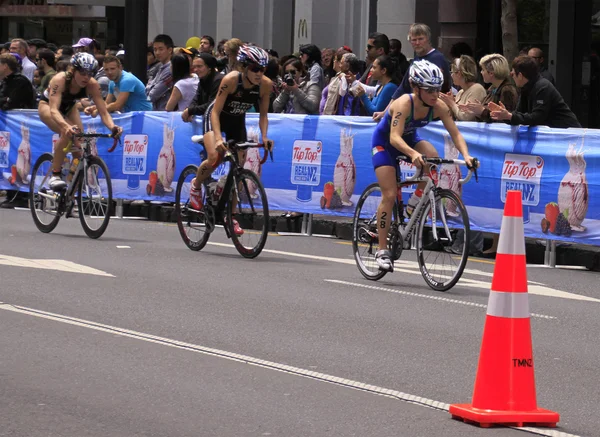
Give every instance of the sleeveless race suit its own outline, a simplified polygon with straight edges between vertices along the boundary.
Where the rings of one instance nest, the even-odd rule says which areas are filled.
[[[391,145],[390,140],[390,133],[392,118],[388,110],[384,117],[379,123],[376,128],[372,138],[372,162],[375,169],[381,166],[390,166],[397,167],[397,163],[396,159],[401,153],[398,149]],[[433,107],[430,107],[429,111],[424,119],[414,120],[414,105],[413,96],[409,95],[411,102],[411,110],[405,122],[404,132],[401,138],[413,149],[416,144],[422,140],[417,133],[417,129],[425,126],[433,120]]]
[[[74,95],[70,93],[70,87],[73,77],[71,73],[66,73],[65,91],[63,91],[60,105],[59,110],[63,116],[67,116],[72,109],[75,105],[77,101],[83,98],[87,98],[87,93],[86,88],[81,88],[79,92]],[[46,88],[40,99],[41,100],[49,103],[49,88]]]
[[[225,103],[219,117],[220,122],[221,132],[225,134],[226,140],[232,140],[242,142],[247,140],[247,135],[245,121],[245,113],[259,101],[260,95],[260,85],[256,85],[248,89],[244,88],[242,73],[239,73],[237,87],[234,93],[227,96]],[[211,115],[214,104],[214,100],[207,109],[204,115],[204,133],[212,131]]]

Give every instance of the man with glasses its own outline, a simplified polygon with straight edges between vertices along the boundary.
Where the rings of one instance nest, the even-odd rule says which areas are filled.
[[[499,121],[505,121],[512,125],[543,125],[555,128],[581,127],[579,121],[551,82],[540,76],[537,62],[531,56],[519,56],[513,61],[511,75],[517,87],[521,89],[521,93],[516,111],[509,112],[500,101],[499,105],[492,102],[488,103],[491,119]]]
[[[262,136],[262,142],[269,151],[273,146],[273,142],[267,138],[268,124],[268,111],[272,86],[272,81],[264,75],[265,70],[269,60],[268,54],[262,49],[256,46],[244,45],[238,50],[237,60],[243,68],[242,72],[234,71],[229,73],[222,79],[219,91],[215,100],[209,105],[204,116],[204,145],[208,158],[199,166],[196,178],[192,179],[190,194],[190,206],[197,211],[203,209],[201,187],[204,180],[208,178],[220,163],[227,146],[221,134],[225,134],[226,140],[233,140],[239,142],[247,140],[245,113],[258,103],[260,112],[259,125]],[[235,219],[233,223],[236,236],[245,233]],[[242,155],[239,162],[243,165]]]
[[[451,87],[450,67],[444,55],[439,51],[432,47],[431,42],[431,30],[426,24],[420,23],[413,23],[409,29],[408,38],[414,50],[415,54],[413,62],[420,60],[426,60],[440,68],[443,74],[443,84],[440,92],[446,93],[450,91]],[[411,92],[412,88],[409,79],[409,74],[405,75],[401,84],[397,89],[393,96],[391,101],[385,111],[381,112],[374,112],[373,119],[377,121],[381,119],[394,101],[403,95]]]
[[[388,37],[384,33],[374,32],[369,37],[366,48],[366,69],[361,78],[360,77],[360,82],[370,86],[375,86],[378,81],[371,81],[371,68],[374,62],[379,56],[388,54],[390,46]]]
[[[544,66],[544,53],[541,49],[536,47],[531,47],[528,52],[528,56],[535,60],[539,67],[539,72],[542,77],[550,81],[555,86],[555,80],[553,76],[549,70]]]
[[[36,61],[37,65],[39,69],[43,70],[44,74],[42,79],[38,90],[41,94],[47,89],[49,84],[51,80],[57,72],[54,69],[56,61],[54,53],[50,50],[45,48],[39,50],[37,54]]]

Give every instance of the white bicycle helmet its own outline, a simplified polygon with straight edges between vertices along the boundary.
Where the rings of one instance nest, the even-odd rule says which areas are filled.
[[[254,63],[262,67],[266,67],[268,65],[269,57],[268,53],[260,47],[249,45],[244,45],[239,48],[237,59],[242,64]]]
[[[98,68],[98,62],[92,54],[84,52],[80,52],[73,55],[71,59],[71,65],[77,69],[85,71],[92,73],[96,72]]]
[[[411,83],[421,88],[435,88],[440,89],[444,82],[443,74],[440,68],[436,65],[426,60],[416,60],[411,66],[409,72],[409,79]]]

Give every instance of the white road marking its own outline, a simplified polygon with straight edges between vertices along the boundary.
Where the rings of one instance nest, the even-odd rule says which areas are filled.
[[[528,290],[530,294],[534,295],[600,303],[600,299],[590,297],[567,292],[551,288],[537,282],[532,281],[528,281]],[[297,253],[268,249],[263,249],[263,252],[293,257],[325,261],[349,265],[355,265],[354,259],[349,260],[345,259],[306,254]],[[416,275],[421,275],[419,268],[418,263],[413,261],[399,260],[395,262],[394,272],[399,272]],[[462,277],[459,283],[462,286],[477,288],[489,291],[491,287],[491,282],[478,280]],[[491,278],[493,277],[493,273],[472,269],[465,269],[463,273]],[[221,247],[233,248],[234,246],[230,244],[213,242],[209,242],[208,244]]]
[[[467,306],[487,309],[487,305],[483,304],[438,296],[405,291],[393,288],[384,287],[350,282],[346,281],[331,279],[324,279],[324,281],[337,284],[382,291],[403,295],[423,298],[433,300]],[[558,319],[555,317],[541,314],[531,313],[532,317],[547,319]]]
[[[441,411],[448,412],[449,404],[399,391],[305,369],[226,351],[158,336],[58,314],[43,311],[4,303],[0,301],[0,310],[9,311],[108,333],[171,347],[239,362],[298,376],[306,377],[315,380],[330,383],[387,397],[408,402]],[[527,428],[513,428],[535,434],[551,437],[580,437],[571,434],[550,430],[529,427]]]
[[[123,246],[120,245],[116,246],[116,248],[121,249],[128,249],[132,247],[128,246]]]
[[[5,255],[0,254],[0,265],[30,268],[54,270],[75,273],[85,274],[109,277],[115,277],[112,274],[86,266],[65,260],[51,259],[29,259]]]

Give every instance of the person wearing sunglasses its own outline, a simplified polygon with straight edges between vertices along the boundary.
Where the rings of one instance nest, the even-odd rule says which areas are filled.
[[[438,97],[444,81],[443,73],[439,67],[426,60],[414,61],[409,70],[409,79],[413,93],[403,95],[393,102],[374,132],[372,140],[372,160],[378,182],[381,188],[382,198],[377,213],[379,249],[376,253],[376,261],[380,269],[393,272],[393,263],[388,246],[387,238],[391,220],[392,210],[397,194],[396,174],[397,170],[397,157],[401,154],[408,156],[417,168],[423,168],[426,174],[429,170],[422,156],[438,157],[437,149],[430,143],[420,138],[417,129],[425,126],[434,119],[440,119],[469,167],[473,166],[473,159],[469,154],[466,142],[456,126],[448,106]],[[419,201],[426,183],[420,183],[408,202],[407,213],[410,215]]]
[[[273,148],[273,141],[267,138],[268,124],[268,110],[272,85],[272,81],[264,75],[269,59],[267,52],[256,46],[244,45],[239,48],[237,59],[243,71],[232,71],[223,78],[216,98],[208,107],[204,116],[204,145],[208,158],[202,162],[198,169],[196,177],[192,180],[190,194],[190,205],[197,210],[202,210],[202,182],[209,177],[220,163],[226,148],[226,144],[222,134],[225,134],[226,140],[243,141],[247,140],[245,113],[258,104],[260,113],[259,126],[262,136],[262,142],[269,151]],[[238,236],[244,233],[238,222],[234,220],[234,231]],[[245,161],[244,153],[240,153],[239,157],[241,166]]]
[[[77,101],[89,95],[94,103],[105,126],[116,136],[120,136],[122,132],[121,127],[115,125],[107,109],[106,104],[102,97],[100,87],[94,76],[99,64],[93,55],[85,52],[75,53],[71,59],[71,64],[66,72],[57,73],[50,82],[48,87],[42,95],[38,107],[39,119],[54,132],[61,136],[54,146],[54,153],[52,165],[52,176],[49,182],[50,187],[54,190],[64,189],[67,185],[61,178],[61,171],[66,153],[64,149],[74,133],[83,132],[83,126],[79,112],[76,107]]]

